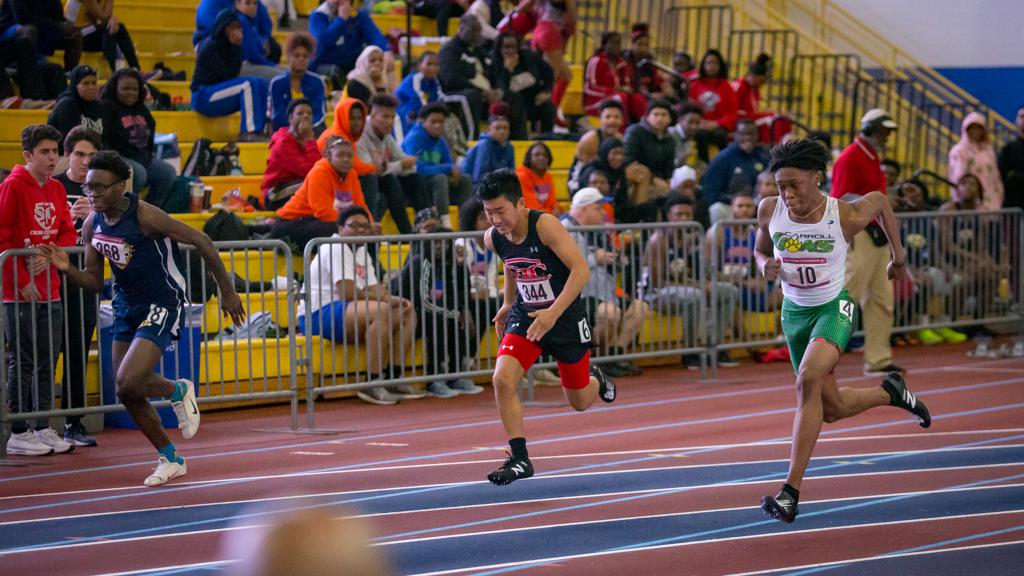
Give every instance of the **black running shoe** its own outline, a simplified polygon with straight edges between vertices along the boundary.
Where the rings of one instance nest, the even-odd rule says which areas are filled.
[[[614,381],[605,374],[599,366],[595,365],[591,365],[590,370],[590,374],[596,378],[599,384],[599,395],[602,400],[607,403],[611,403],[615,401],[617,393]]]
[[[531,462],[527,459],[519,459],[512,456],[506,452],[509,456],[501,467],[486,476],[490,482],[499,486],[503,486],[511,483],[517,480],[532,477],[534,472]]]
[[[908,389],[904,380],[901,374],[897,372],[891,372],[882,383],[882,387],[890,394],[890,405],[904,409],[912,413],[916,418],[922,428],[930,428],[931,420],[930,412],[924,402],[920,400]]]
[[[769,496],[762,497],[761,507],[765,514],[777,520],[787,523],[792,523],[798,514],[798,500],[784,490],[781,490],[775,497]]]

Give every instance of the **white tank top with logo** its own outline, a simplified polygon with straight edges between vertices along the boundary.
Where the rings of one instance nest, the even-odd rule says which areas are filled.
[[[769,226],[775,257],[781,261],[780,281],[785,298],[798,306],[819,306],[837,298],[844,286],[845,272],[848,244],[841,227],[838,201],[834,198],[827,197],[824,214],[819,222],[811,223],[797,223],[790,219],[788,209],[782,199],[778,198]]]

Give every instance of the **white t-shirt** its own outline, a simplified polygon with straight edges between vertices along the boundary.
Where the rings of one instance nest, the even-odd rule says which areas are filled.
[[[454,241],[455,247],[462,247],[465,251],[465,265],[468,269],[470,274],[471,294],[475,297],[482,293],[488,297],[497,298],[499,293],[497,279],[498,273],[497,266],[498,258],[496,254],[479,245],[475,238],[459,238]]]
[[[337,283],[344,280],[354,281],[355,288],[361,290],[379,283],[376,273],[376,268],[364,245],[358,245],[354,252],[351,244],[345,244],[325,244],[321,246],[310,267],[310,277],[306,279],[305,286],[310,292],[311,311],[315,311],[340,299],[337,288]],[[296,315],[301,316],[307,314],[301,301]],[[340,239],[339,234],[334,234],[331,239]]]

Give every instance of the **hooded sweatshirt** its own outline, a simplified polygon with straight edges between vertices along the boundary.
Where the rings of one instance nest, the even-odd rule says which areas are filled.
[[[351,16],[344,20],[337,16],[337,12],[331,10],[325,1],[309,15],[309,31],[316,38],[317,44],[316,56],[310,66],[314,69],[321,65],[335,65],[345,68],[352,68],[364,47],[368,45],[374,45],[385,51],[389,48],[386,38],[365,10],[353,8]]]
[[[352,144],[354,149],[362,133],[352,135],[350,115],[351,109],[355,106],[362,108],[364,115],[364,132],[368,126],[368,110],[365,104],[355,98],[342,98],[336,106],[333,124],[321,134],[317,141],[317,146],[322,152],[328,140],[333,137],[340,137]],[[361,160],[357,155],[354,160],[353,170],[360,176],[376,173],[376,167],[372,164]]]
[[[727,79],[706,77],[696,79],[690,83],[688,88],[689,98],[695,101],[704,109],[704,119],[714,121],[730,132],[734,130],[738,116],[739,110],[735,92]]]
[[[550,170],[545,171],[542,176],[538,176],[529,167],[521,166],[516,170],[521,186],[526,208],[540,210],[554,214],[558,207],[554,186],[553,176]]]
[[[989,210],[999,210],[1003,205],[1004,189],[993,145],[982,115],[973,111],[965,117],[962,123],[960,142],[953,146],[949,153],[948,176],[951,181],[956,183],[967,173],[977,176],[981,183],[983,191],[982,207]],[[968,128],[972,125],[980,125],[985,131],[981,143],[972,142],[968,134]]]
[[[627,164],[636,161],[648,167],[651,171],[653,176],[669,181],[675,166],[675,140],[668,134],[667,130],[659,137],[644,119],[630,127],[625,134],[626,160]]]
[[[270,150],[261,189],[264,193],[279,184],[304,180],[312,168],[322,157],[313,139],[301,144],[292,134],[287,126],[277,130],[273,135],[269,146]]]
[[[193,45],[198,46],[204,40],[211,35],[216,27],[215,21],[223,10],[234,10],[235,0],[201,0],[196,12],[196,31],[193,36]],[[273,25],[268,11],[262,2],[257,2],[257,15],[253,20],[256,32],[263,38],[268,38],[272,35]]]
[[[272,37],[268,35],[265,37],[260,34],[257,20],[259,12],[256,19],[236,11],[242,25],[243,33],[243,40],[242,44],[243,60],[252,64],[275,67],[279,64],[270,60],[264,53],[263,49],[264,43]],[[262,2],[258,4],[262,7]]]
[[[239,77],[243,59],[242,47],[231,44],[226,35],[226,29],[230,23],[241,22],[238,14],[232,9],[221,11],[217,16],[210,35],[198,46],[195,68],[191,85],[191,90],[195,92],[203,87],[216,85]]]
[[[391,94],[397,89],[397,82],[394,76],[394,69],[390,70],[384,69],[381,77],[375,81],[371,75],[370,66],[370,58],[375,54],[380,53],[383,57],[383,50],[374,45],[369,45],[362,51],[356,61],[354,69],[347,76],[346,92],[348,96],[355,98],[368,105],[373,96],[380,93]]]
[[[444,98],[439,79],[426,79],[420,71],[405,77],[400,84],[395,94],[400,103],[396,112],[402,123],[403,131],[407,133],[415,123],[419,112],[423,105]]]
[[[506,168],[515,169],[514,148],[509,141],[503,145],[491,139],[488,133],[484,133],[476,145],[470,148],[460,167],[461,171],[469,176],[474,184],[479,183],[485,175],[496,170]]]
[[[9,176],[0,185],[0,253],[7,250],[52,243],[62,246],[74,246],[77,240],[77,234],[71,220],[70,212],[63,186],[52,177],[41,187],[25,166],[16,164]],[[4,302],[21,301],[20,290],[33,280],[43,302],[59,301],[61,281],[55,267],[51,266],[46,271],[34,277],[30,275],[28,267],[29,259],[25,257],[5,259],[2,272]],[[14,272],[15,264],[18,268],[16,286]]]
[[[146,86],[142,84],[136,104],[125,106],[118,100],[115,79],[107,84],[101,94],[101,101],[105,114],[103,140],[106,148],[117,151],[122,157],[133,160],[145,166],[152,160],[155,149],[155,120],[145,104]]]
[[[417,123],[408,133],[402,143],[402,148],[406,153],[417,157],[416,171],[426,177],[442,174],[451,174],[453,162],[447,141],[442,137],[433,138],[421,124]]]
[[[621,139],[614,137],[605,139],[600,145],[597,158],[582,168],[579,178],[580,188],[588,186],[590,175],[595,171],[600,171],[607,175],[609,182],[609,195],[613,198],[614,214],[614,221],[624,223],[657,221],[659,213],[657,201],[650,201],[637,204],[632,202],[629,191],[629,185],[626,177],[624,164],[616,170],[611,167],[609,159],[611,153],[614,149],[625,147]]]
[[[314,165],[301,186],[287,203],[275,213],[284,220],[295,220],[310,217],[327,222],[335,222],[340,212],[353,205],[358,205],[368,210],[355,169],[348,171],[345,177],[341,177],[326,158],[321,158]]]
[[[85,78],[89,76],[96,77],[96,71],[90,67],[82,65],[72,70],[70,77],[70,87],[58,96],[56,105],[47,120],[47,124],[53,126],[66,136],[71,129],[77,126],[83,126],[103,136],[103,109],[98,100],[86,101],[78,94],[77,86]],[[63,142],[59,142],[59,152],[63,155]]]

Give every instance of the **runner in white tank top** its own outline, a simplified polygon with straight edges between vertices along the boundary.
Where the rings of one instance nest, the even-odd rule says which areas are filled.
[[[798,139],[773,149],[770,170],[774,173],[780,197],[763,199],[759,206],[755,258],[767,281],[781,280],[784,297],[781,320],[797,379],[798,400],[789,473],[781,491],[775,496],[762,498],[762,508],[769,516],[788,523],[797,517],[800,485],[824,421],[831,423],[878,406],[892,405],[910,411],[926,429],[930,424],[930,415],[926,406],[911,393],[899,373],[890,373],[879,388],[838,388],[833,371],[853,329],[855,307],[843,287],[848,239],[878,218],[893,250],[888,275],[905,274],[905,257],[896,220],[887,198],[879,192],[872,192],[850,203],[824,196],[818,187],[831,156],[818,142]]]
[[[789,210],[784,202],[776,202],[769,226],[770,237],[773,245],[775,258],[781,261],[780,281],[785,298],[795,304],[802,306],[818,306],[836,299],[843,290],[848,243],[842,228],[838,203],[836,199],[821,195],[825,205],[824,213],[818,222],[806,223],[794,222],[789,216]]]

